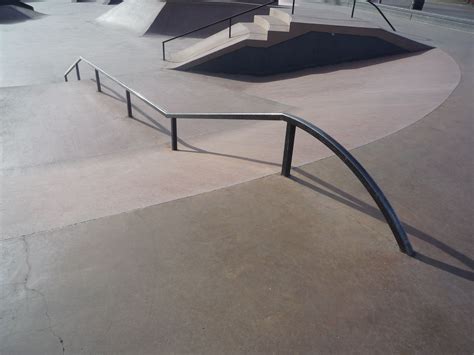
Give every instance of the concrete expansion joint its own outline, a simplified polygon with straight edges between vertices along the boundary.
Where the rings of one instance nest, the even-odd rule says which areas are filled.
[[[47,303],[45,295],[40,291],[34,288],[28,286],[28,283],[30,276],[32,268],[29,258],[30,253],[29,248],[29,244],[26,236],[22,236],[24,237],[20,237],[24,245],[25,257],[25,262],[27,267],[27,271],[24,280],[23,284],[25,291],[29,292],[34,293],[40,296],[44,305],[45,311],[44,313],[48,321],[48,325],[47,329],[59,342],[63,354],[65,354],[65,349],[64,342],[61,336],[58,335],[54,330],[52,325],[52,321],[51,317],[49,313],[48,303]]]

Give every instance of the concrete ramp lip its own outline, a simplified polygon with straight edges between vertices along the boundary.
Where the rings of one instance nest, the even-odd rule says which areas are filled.
[[[123,0],[70,0],[74,3],[96,3],[104,5],[117,5],[123,2],[121,1]]]

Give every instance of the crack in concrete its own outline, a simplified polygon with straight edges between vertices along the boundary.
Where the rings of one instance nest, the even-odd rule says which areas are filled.
[[[30,291],[30,292],[38,294],[41,298],[43,302],[45,310],[45,315],[48,321],[48,325],[47,329],[54,337],[58,339],[59,342],[62,349],[62,353],[65,354],[65,348],[63,339],[55,332],[52,326],[52,320],[49,313],[49,310],[45,295],[40,291],[34,288],[29,287],[28,284],[29,279],[32,267],[29,258],[29,245],[26,237],[21,237],[22,242],[23,241],[25,253],[25,262],[27,266],[27,271],[24,280],[23,284],[26,291]]]

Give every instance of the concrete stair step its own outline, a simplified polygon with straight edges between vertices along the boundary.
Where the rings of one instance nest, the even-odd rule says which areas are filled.
[[[237,23],[232,26],[232,37],[229,39],[229,32],[227,28],[188,47],[175,53],[168,53],[167,60],[172,63],[179,63],[183,64],[189,61],[234,45],[242,41],[247,40],[267,41],[269,31],[280,32],[289,32],[292,16],[283,11],[272,8],[269,15],[255,15],[253,23]]]
[[[292,15],[289,13],[280,9],[276,8],[272,8],[271,7],[269,15],[280,20],[290,25],[292,21]]]
[[[277,17],[270,15],[256,15],[254,18],[254,23],[259,25],[264,28],[268,31],[275,31],[288,32],[290,28],[290,24],[287,22]]]

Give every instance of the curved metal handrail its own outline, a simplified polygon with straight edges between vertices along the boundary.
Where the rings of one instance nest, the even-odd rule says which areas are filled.
[[[232,37],[232,20],[236,17],[238,17],[251,12],[255,11],[259,9],[273,4],[279,1],[277,0],[274,0],[258,6],[251,9],[246,10],[234,15],[225,18],[211,23],[189,31],[166,40],[162,42],[162,57],[164,62],[166,60],[165,45],[169,42],[182,37],[186,36],[190,34],[213,26],[224,22],[228,22],[229,39]],[[293,3],[293,10],[294,8],[294,1]]]
[[[375,8],[388,24],[395,33],[396,31],[396,29],[394,27],[386,17],[379,7],[374,4],[371,0],[366,0],[367,2]],[[354,17],[354,13],[356,4],[356,0],[353,0],[353,4],[352,8],[351,17],[352,19]]]
[[[202,113],[171,112],[153,103],[142,95],[83,57],[79,57],[68,69],[64,75],[64,80],[68,82],[68,74],[76,68],[77,79],[80,80],[79,62],[84,62],[93,68],[95,72],[98,92],[101,92],[101,87],[99,73],[104,75],[126,90],[128,114],[132,118],[131,94],[132,94],[167,118],[171,118],[171,127],[172,149],[177,151],[177,119],[219,119],[283,121],[287,123],[282,169],[281,174],[286,177],[290,177],[291,166],[296,128],[300,128],[314,137],[335,153],[354,174],[370,194],[387,221],[401,251],[410,256],[414,257],[415,253],[404,229],[393,208],[375,181],[353,155],[331,136],[315,125],[299,117],[286,113]]]

